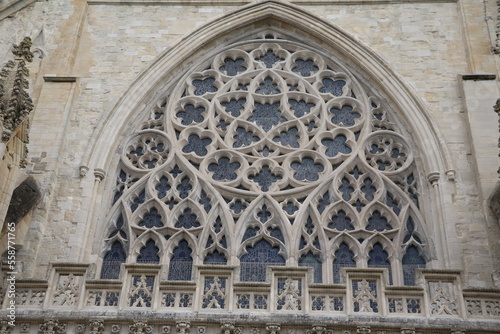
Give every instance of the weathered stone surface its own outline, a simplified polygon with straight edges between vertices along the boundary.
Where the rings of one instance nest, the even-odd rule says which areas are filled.
[[[499,319],[498,291],[493,288],[500,268],[500,194],[498,183],[498,120],[491,107],[498,98],[499,6],[496,0],[430,1],[386,1],[382,0],[316,1],[223,1],[55,0],[38,2],[7,0],[0,3],[0,66],[12,59],[12,45],[29,36],[32,40],[33,61],[21,71],[26,80],[17,82],[34,100],[26,169],[16,167],[23,158],[16,150],[27,137],[0,147],[0,213],[8,212],[7,221],[18,221],[23,246],[15,256],[24,269],[20,273],[23,305],[18,311],[25,327],[18,326],[10,332],[48,332],[180,332],[250,334],[273,332],[282,334],[367,332],[382,333],[492,330]],[[298,270],[294,277],[275,277],[280,290],[271,295],[271,280],[228,293],[227,287],[240,284],[240,258],[248,249],[242,242],[246,232],[236,223],[199,231],[187,222],[176,228],[177,218],[196,215],[203,226],[231,217],[261,228],[258,238],[247,237],[250,245],[264,239],[281,248],[289,267],[297,266],[310,249],[312,259],[319,256],[329,296],[306,280],[306,269]],[[294,56],[278,54],[289,67],[262,69],[263,78],[242,77],[241,88],[252,81],[249,94],[230,88],[220,94],[209,92],[197,95],[189,77],[202,81],[213,75],[218,90],[232,77],[222,66],[238,66],[238,60],[258,51],[240,52],[241,46],[273,41],[301,43],[311,57],[296,65]],[[391,106],[393,120],[373,118],[367,96],[355,96],[364,103],[359,119],[334,104],[354,100],[355,91],[324,102],[321,82],[305,75],[298,81],[295,76],[315,69],[311,61],[334,58],[381,99],[380,105]],[[167,283],[171,257],[182,235],[188,237],[195,265],[202,268],[205,257],[226,242],[228,267],[199,269],[188,281]],[[384,247],[398,288],[389,285],[388,272],[382,273],[376,286],[373,277],[351,272],[333,272],[335,253],[341,243],[349,241],[358,268],[369,271],[369,254],[376,239]],[[113,246],[124,245],[126,263],[135,263],[151,236],[157,244],[160,264],[120,270],[120,264],[109,267],[120,275],[112,281],[99,282],[103,259]],[[348,127],[333,118],[322,121],[317,113],[305,117],[325,127],[308,131],[286,105],[289,97],[307,96],[303,104],[320,102],[355,124]],[[408,247],[418,245],[429,269],[460,270],[460,274],[424,273],[412,288],[404,287],[402,260]],[[284,104],[271,117],[224,114],[224,103],[243,96],[254,105]],[[318,183],[308,188],[306,170],[314,170],[320,181],[329,177],[319,167],[344,169],[340,155],[348,156],[353,151],[345,178],[332,174],[330,188]],[[408,168],[400,153],[416,161],[413,178],[396,180],[397,171],[389,170],[391,154],[397,155],[402,169]],[[95,270],[73,281],[57,281],[63,266],[67,277],[75,263],[94,263]],[[26,113],[3,115],[2,121],[11,128],[1,132],[9,140]],[[262,136],[281,151],[261,157],[265,146],[243,150]],[[398,319],[432,304],[435,311],[406,317],[403,325],[383,318],[395,312]],[[274,301],[291,313],[282,316],[258,308]],[[354,222],[353,229],[345,222],[345,232],[334,229],[340,213]],[[229,180],[236,160],[246,168],[240,179]],[[171,152],[176,152],[182,176],[173,185],[174,161]],[[183,118],[173,111],[190,102],[193,112]],[[419,202],[400,202],[405,191],[419,195]],[[38,187],[29,182],[13,190],[29,173],[37,177]],[[377,123],[384,136],[362,132]],[[276,229],[284,221],[295,222],[282,232],[282,242]],[[11,75],[0,84],[0,96],[6,97],[5,82],[14,83]],[[309,216],[318,225],[305,227],[297,227]],[[216,310],[204,317],[203,299]],[[171,150],[158,153],[152,139]],[[361,166],[363,179],[355,178],[354,164]],[[227,52],[229,65],[213,57]],[[398,152],[382,153],[382,145],[398,148]],[[331,316],[343,326],[335,327],[323,319]],[[205,149],[213,158],[209,163],[201,157]],[[258,196],[266,203],[266,209],[253,202]],[[329,211],[323,208],[340,203],[344,206]],[[68,263],[54,271],[50,271],[54,263]],[[303,93],[288,92],[296,83]],[[53,304],[54,290],[63,305]],[[296,169],[282,167],[287,158]],[[292,193],[300,186],[305,188],[301,196]],[[376,205],[367,202],[365,195],[376,198]],[[0,97],[2,113],[9,103]],[[318,197],[306,199],[307,192],[317,192]],[[343,71],[331,66],[322,73]],[[359,297],[358,306],[344,303]],[[21,219],[32,209],[31,221]],[[159,199],[160,187],[169,195]],[[294,173],[303,173],[301,181],[293,178]],[[252,106],[246,105],[243,112],[253,113]],[[356,316],[356,306],[367,314]],[[387,313],[374,315],[378,306]],[[241,211],[233,215],[226,205]],[[198,209],[184,212],[189,204]],[[159,215],[164,227],[154,220]],[[346,316],[355,323],[343,322]]]

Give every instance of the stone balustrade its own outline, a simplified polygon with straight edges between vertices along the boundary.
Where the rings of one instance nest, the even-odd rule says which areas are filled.
[[[120,280],[90,279],[90,265],[64,263],[52,265],[48,280],[16,280],[15,303],[19,317],[30,314],[32,318],[43,318],[44,311],[51,310],[53,314],[69,312],[85,317],[86,312],[90,315],[100,312],[115,312],[119,314],[133,316],[152,311],[158,314],[172,314],[186,312],[200,314],[215,314],[217,318],[227,316],[236,318],[254,313],[261,316],[265,313],[280,316],[301,315],[308,319],[322,318],[345,319],[349,317],[360,317],[368,321],[380,321],[381,317],[391,318],[404,317],[416,323],[428,323],[433,320],[457,323],[462,323],[494,320],[498,324],[500,320],[500,290],[463,288],[459,271],[418,269],[416,286],[389,286],[387,269],[342,268],[343,284],[312,284],[312,269],[305,267],[268,267],[266,282],[238,282],[237,267],[209,265],[197,266],[192,281],[169,281],[165,279],[160,265],[142,264],[122,264]],[[11,302],[7,295],[3,302],[3,308],[7,309]]]

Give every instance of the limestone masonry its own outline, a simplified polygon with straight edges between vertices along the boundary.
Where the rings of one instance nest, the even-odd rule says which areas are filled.
[[[500,2],[491,0],[294,0],[247,1],[185,0],[0,0],[0,279],[0,333],[74,333],[279,334],[500,333],[500,233],[499,138]]]

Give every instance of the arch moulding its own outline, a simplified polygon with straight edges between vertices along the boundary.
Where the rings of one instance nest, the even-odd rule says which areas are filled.
[[[389,99],[389,104],[404,112],[400,117],[410,129],[420,152],[427,152],[421,157],[428,182],[435,183],[444,172],[449,180],[453,180],[455,172],[444,140],[431,118],[424,103],[393,68],[372,50],[355,37],[333,24],[325,21],[320,17],[301,8],[284,2],[271,0],[254,3],[218,18],[196,29],[160,55],[138,75],[111,111],[103,115],[82,159],[80,169],[83,175],[90,169],[108,170],[113,155],[130,125],[146,106],[155,100],[155,95],[166,86],[175,84],[191,61],[195,60],[198,52],[217,45],[222,41],[226,44],[236,42],[244,35],[249,35],[265,27],[277,30],[285,35],[294,34],[306,35],[320,47],[334,51],[339,58],[348,59],[349,64],[374,84],[377,89]]]
[[[450,180],[454,180],[454,171],[445,142],[434,123],[424,103],[393,68],[371,49],[356,38],[335,25],[325,21],[320,17],[301,8],[281,1],[263,1],[250,4],[205,24],[187,35],[173,46],[161,54],[138,75],[111,111],[103,115],[82,160],[80,168],[82,177],[89,170],[97,171],[101,170],[108,171],[116,160],[115,152],[134,125],[139,124],[141,112],[150,108],[165,91],[176,85],[194,63],[219,51],[221,45],[231,45],[265,30],[277,32],[286,38],[298,39],[314,48],[334,55],[346,63],[355,71],[371,82],[373,87],[387,99],[388,104],[398,111],[398,116],[412,134],[418,152],[426,152],[420,156],[426,179],[434,186],[443,174]],[[90,231],[87,236],[96,234],[97,219],[96,215],[100,201],[96,197],[89,202],[90,212],[86,220]],[[439,187],[434,187],[436,200],[431,211],[435,222],[443,222],[445,214],[440,204],[442,195]],[[89,257],[87,250],[93,249],[92,253],[96,254],[97,241],[88,236],[80,256],[81,260]],[[446,250],[437,242],[440,261],[447,267],[450,263]],[[447,240],[445,227],[440,223],[435,233],[438,240]],[[98,194],[98,182],[93,193]]]

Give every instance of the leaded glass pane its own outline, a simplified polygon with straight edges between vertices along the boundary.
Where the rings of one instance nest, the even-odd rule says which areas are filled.
[[[388,258],[388,254],[380,243],[376,243],[373,247],[373,248],[369,253],[368,266],[370,267],[383,268],[388,268],[389,270],[389,280],[392,285],[392,274],[391,265]]]
[[[158,248],[153,240],[148,240],[145,246],[140,250],[140,254],[137,258],[137,262],[140,263],[159,263],[160,259],[159,254],[158,256],[159,250],[159,248]]]
[[[191,255],[192,251],[188,244],[186,240],[182,240],[174,250],[173,255],[170,261],[168,279],[171,280],[191,280],[191,276],[192,266],[193,261]]]
[[[322,263],[320,258],[319,255],[315,255],[310,252],[304,256],[300,258],[299,263],[300,266],[311,267],[313,268],[314,279],[314,283],[321,283],[322,281]]]
[[[354,259],[354,253],[350,250],[348,245],[345,243],[341,243],[336,251],[334,255],[335,257],[333,263],[333,278],[334,283],[341,283],[341,275],[340,269],[343,267],[356,267],[356,263]]]
[[[418,248],[412,245],[407,248],[405,255],[402,260],[403,268],[404,285],[415,285],[415,268],[426,268],[426,262],[424,258],[420,254]]]
[[[120,269],[121,263],[124,263],[126,259],[126,253],[124,252],[122,244],[117,241],[113,243],[110,250],[106,254],[103,260],[103,264],[101,270],[101,279],[119,279]]]
[[[266,270],[267,266],[285,265],[285,260],[279,253],[279,247],[274,247],[268,242],[264,240],[261,240],[252,247],[247,247],[247,253],[240,258],[240,281],[266,281]]]

